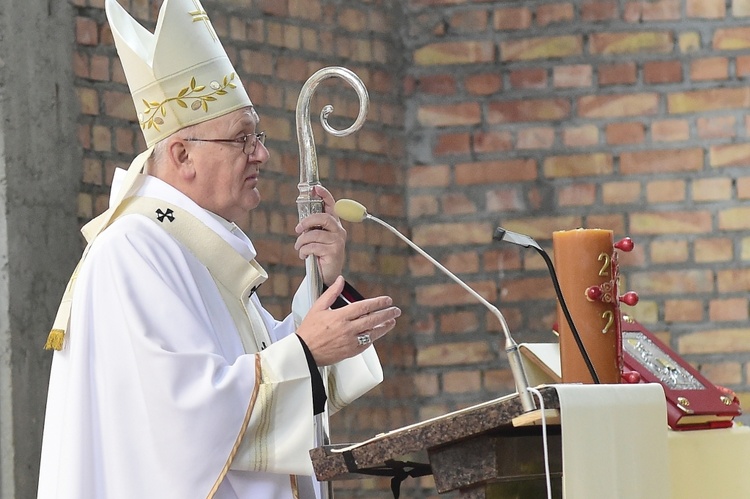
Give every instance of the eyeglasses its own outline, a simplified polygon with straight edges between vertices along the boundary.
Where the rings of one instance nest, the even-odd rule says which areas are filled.
[[[256,152],[258,143],[265,144],[266,133],[263,131],[258,133],[253,133],[244,135],[235,139],[209,139],[189,138],[185,139],[186,141],[207,142],[232,143],[239,143],[243,144],[243,152],[248,155],[252,155]]]

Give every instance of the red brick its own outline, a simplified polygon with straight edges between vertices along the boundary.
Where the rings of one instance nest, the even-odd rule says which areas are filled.
[[[94,80],[105,81],[110,81],[109,62],[110,60],[108,56],[103,56],[95,55],[91,57],[90,64],[90,78]]]
[[[413,166],[408,170],[407,179],[407,185],[414,187],[447,187],[451,181],[450,176],[450,168],[446,165],[433,165],[431,166]]]
[[[621,33],[603,32],[601,33],[592,33],[590,40],[590,50],[592,54],[599,55],[625,54],[644,53],[655,54],[659,53],[664,54],[672,52],[674,41],[673,36],[671,32],[627,32]]]
[[[650,248],[651,263],[667,264],[674,263],[687,262],[689,258],[689,250],[687,241],[669,239],[671,240],[657,240],[651,243]]]
[[[473,33],[485,31],[488,26],[488,15],[486,11],[482,10],[470,10],[468,11],[457,11],[452,15],[451,15],[448,23],[451,31],[455,33]]]
[[[570,147],[585,147],[595,145],[599,142],[599,129],[594,125],[584,125],[576,127],[563,128],[563,144]]]
[[[506,62],[558,58],[580,55],[583,53],[583,40],[581,35],[561,35],[563,36],[549,37],[528,38],[515,40],[504,40],[500,42],[500,52],[501,60]]]
[[[477,153],[482,153],[504,151],[508,151],[512,149],[513,145],[513,138],[511,132],[507,131],[489,131],[487,132],[476,132],[473,136],[473,151]]]
[[[750,48],[750,28],[746,27],[735,27],[731,28],[720,28],[715,30],[712,41],[713,49],[716,50],[744,50]]]
[[[503,300],[511,303],[533,299],[550,298],[554,296],[554,290],[547,279],[535,277],[529,277],[525,278],[509,278],[503,279],[501,283]]]
[[[470,94],[477,95],[490,95],[498,92],[503,88],[501,75],[492,73],[488,73],[486,74],[469,75],[465,79],[465,87]]]
[[[491,124],[518,122],[549,121],[556,120],[560,120],[569,116],[570,110],[570,104],[568,100],[564,99],[520,99],[522,100],[502,101],[489,102],[488,106],[487,117],[487,122]]]
[[[412,230],[414,242],[420,245],[430,245],[441,246],[457,244],[487,244],[491,242],[493,228],[491,223],[472,222],[470,223],[441,223],[415,226]]]
[[[103,95],[103,101],[105,113],[109,116],[136,122],[136,112],[131,95],[129,93],[105,91]]]
[[[486,210],[492,212],[501,212],[505,213],[513,211],[518,212],[522,211],[526,209],[526,204],[519,189],[515,188],[505,188],[493,189],[486,192],[485,196],[486,206]]]
[[[82,181],[87,184],[99,185],[103,185],[103,170],[101,160],[90,158],[84,158],[82,165],[83,165],[83,172]]]
[[[98,25],[94,19],[82,17],[76,17],[76,24],[75,28],[76,36],[76,42],[81,45],[88,46],[93,46],[98,45],[99,41],[98,32]]]
[[[604,214],[602,215],[587,215],[585,221],[584,227],[591,228],[601,228],[603,227],[611,230],[617,234],[624,234],[626,226],[624,216],[620,214]]]
[[[750,269],[746,268],[740,268],[742,269],[721,270],[717,272],[717,286],[719,294],[733,293],[737,292],[746,293],[750,290]]]
[[[464,394],[468,392],[478,392],[481,388],[481,373],[477,371],[456,371],[443,374],[443,385],[445,393]]]
[[[520,69],[511,71],[510,76],[510,83],[513,88],[522,89],[540,89],[546,87],[548,78],[546,69],[530,68],[526,69]]]
[[[692,61],[690,68],[690,78],[694,81],[719,80],[725,80],[728,78],[729,70],[729,63],[727,58],[723,57],[713,57],[711,58],[705,58]]]
[[[453,342],[444,344],[427,345],[417,349],[416,364],[419,366],[432,366],[459,365],[463,364],[474,365],[478,362],[490,361],[494,356],[489,347],[489,343],[484,342],[458,343]],[[463,290],[456,290],[456,294],[466,294],[459,292]]]
[[[73,52],[73,69],[75,77],[84,78],[89,78],[90,74],[90,64],[88,55],[84,54],[80,52]]]
[[[694,245],[695,261],[699,263],[713,263],[732,260],[734,255],[733,242],[730,238],[711,238],[709,239],[699,239],[695,241]]]
[[[746,17],[750,16],[750,1],[746,0],[732,0],[732,13],[733,17]]]
[[[740,384],[742,381],[742,366],[737,362],[728,361],[726,362],[718,362],[710,363],[708,362],[701,364],[700,369],[701,373],[712,382],[721,386],[727,386]]]
[[[654,0],[645,2],[634,0],[626,3],[624,11],[624,20],[628,22],[661,21],[677,20],[680,19],[680,0]]]
[[[629,175],[649,173],[682,172],[699,171],[703,169],[703,149],[699,148],[694,148],[690,149],[638,151],[634,152],[622,152],[620,159],[620,173],[624,175]]]
[[[692,182],[692,201],[699,202],[727,201],[732,199],[732,179],[723,178],[712,178],[694,179]]]
[[[648,203],[652,204],[665,203],[677,203],[686,200],[686,182],[683,180],[656,180],[648,183],[646,187],[647,199]]]
[[[740,199],[750,199],[750,177],[741,177],[736,179],[737,185],[737,197]]]
[[[745,352],[750,349],[748,342],[750,336],[747,329],[715,329],[682,335],[679,337],[678,344],[680,352],[686,354],[708,354],[712,353]]]
[[[76,132],[77,139],[80,146],[84,149],[91,149],[91,127],[88,125],[78,125]]]
[[[718,215],[718,228],[723,231],[745,230],[750,229],[750,207],[741,206],[721,210]]]
[[[682,66],[680,61],[653,61],[644,63],[643,74],[644,82],[650,84],[675,83],[683,81],[682,72]]]
[[[691,270],[687,271],[677,270],[672,270],[668,271],[648,272],[632,272],[630,275],[630,287],[644,294],[665,294],[669,295],[679,293],[682,295],[688,295],[698,293],[705,293],[713,291],[713,280],[711,271],[703,270]]]
[[[558,203],[560,207],[573,206],[590,206],[596,203],[596,185],[591,183],[578,183],[567,186],[563,186],[558,189]]]
[[[726,16],[725,0],[687,0],[686,5],[686,13],[688,17],[692,17],[708,19],[719,19]]]
[[[495,30],[500,31],[525,29],[530,27],[532,15],[530,10],[525,7],[520,7],[516,8],[508,8],[498,9],[494,11],[493,19],[494,19],[493,25]]]
[[[591,118],[597,118],[620,117],[650,115],[656,114],[658,110],[659,96],[654,93],[635,94],[593,95],[578,98],[578,115],[582,117]]]
[[[555,137],[555,130],[550,127],[537,127],[533,128],[525,128],[518,130],[517,134],[518,134],[516,145],[517,149],[549,149],[554,145]]]
[[[468,133],[439,134],[434,151],[435,156],[462,154],[468,154],[470,151],[470,137]]]
[[[132,154],[136,153],[134,145],[134,132],[132,128],[117,128],[115,131],[115,147],[117,152],[128,154]]]
[[[632,235],[649,234],[657,235],[672,234],[697,234],[710,233],[713,229],[713,223],[711,213],[704,211],[671,211],[667,212],[639,212],[630,214],[630,231]]]
[[[602,200],[606,205],[627,204],[634,204],[640,201],[641,189],[640,182],[618,182],[607,182],[602,185]]]
[[[705,139],[728,138],[736,137],[736,120],[734,116],[710,116],[708,117],[701,117],[696,120],[698,136]]]
[[[348,31],[355,32],[360,32],[364,30],[368,27],[367,17],[367,13],[363,10],[352,8],[343,7],[337,10],[337,22],[338,26]]]
[[[602,175],[611,174],[613,170],[613,163],[611,154],[601,153],[593,153],[591,154],[585,154],[562,156],[549,156],[545,158],[543,167],[545,176],[549,178],[560,178]]]
[[[289,16],[299,18],[315,21],[319,21],[322,17],[322,8],[319,0],[288,0],[288,6]],[[371,29],[377,28],[377,23],[369,23],[367,26]]]
[[[750,76],[750,56],[741,55],[736,57],[735,64],[735,71],[738,78],[744,78]]]
[[[466,311],[467,312],[451,312],[443,314],[440,314],[440,330],[445,333],[470,333],[480,325],[480,323],[477,319],[477,315],[474,313]]]
[[[97,126],[92,127],[92,146],[95,151],[102,151],[104,152],[112,150],[112,138],[110,129],[104,126],[95,125]]]
[[[701,34],[697,32],[693,31],[694,32],[683,32],[679,34],[678,39],[678,46],[681,53],[685,54],[689,54],[697,52],[701,50]]]
[[[78,97],[81,112],[86,115],[95,115],[99,114],[99,104],[97,91],[93,88],[88,88],[78,87],[76,90]]]
[[[440,204],[442,207],[441,214],[452,216],[457,215],[476,214],[478,210],[475,200],[468,197],[465,193],[450,192],[442,195],[440,199]],[[447,259],[447,261],[451,259],[453,255]]]
[[[455,166],[455,182],[459,185],[468,185],[502,183],[516,182],[533,180],[537,178],[537,172],[536,161],[532,159],[510,159],[506,160],[501,160],[480,162],[462,163]]]
[[[475,125],[480,123],[481,119],[481,111],[478,102],[465,102],[467,103],[439,105],[426,105],[419,108],[417,112],[417,118],[420,124],[434,127],[468,125]]]
[[[700,322],[703,318],[703,308],[701,300],[666,300],[664,307],[664,320],[668,322]]]
[[[604,64],[598,67],[598,80],[600,85],[634,84],[637,80],[637,68],[635,62],[624,62],[626,63],[608,64]]]
[[[76,214],[78,218],[89,220],[94,217],[94,202],[91,194],[79,193],[78,192],[76,204]]]
[[[570,3],[555,3],[538,6],[535,18],[537,26],[545,26],[556,23],[567,22],[574,19],[574,6]]]
[[[411,195],[408,199],[408,213],[410,217],[420,217],[430,215],[437,215],[439,211],[438,200],[432,195],[426,195],[422,196],[416,195]],[[424,267],[429,269],[429,273],[431,276],[433,270],[428,267]],[[412,275],[419,275],[419,274],[412,269]],[[366,268],[370,268],[369,264]]]
[[[651,126],[651,134],[653,142],[666,142],[685,141],[690,138],[690,124],[685,120],[660,120],[658,121],[654,121]]]
[[[490,41],[465,41],[463,42],[444,42],[429,44],[414,51],[413,56],[413,60],[417,66],[427,66],[457,64],[467,64],[488,63],[493,62],[495,53],[494,46]]]
[[[636,144],[642,143],[645,139],[645,128],[642,122],[624,122],[622,123],[614,123],[607,125],[606,130],[607,143],[611,145]]]
[[[442,74],[440,75],[430,75],[422,77],[417,80],[418,89],[427,94],[447,95],[451,95],[455,93],[457,89],[455,76]]]
[[[712,167],[743,166],[750,165],[750,143],[740,143],[738,144],[730,144],[711,146],[709,150],[709,162]]]
[[[305,61],[296,57],[279,57],[277,60],[277,76],[285,80],[301,82],[306,81],[309,75]]]
[[[591,22],[613,20],[618,17],[618,6],[616,0],[584,0],[580,5],[582,21]]]
[[[592,73],[592,68],[590,65],[580,64],[579,65],[557,66],[553,68],[553,83],[554,87],[559,88],[590,87],[593,80]]]

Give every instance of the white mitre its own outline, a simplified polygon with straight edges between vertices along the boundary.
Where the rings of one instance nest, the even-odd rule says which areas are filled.
[[[217,117],[252,104],[208,17],[199,0],[165,0],[161,6],[155,30],[153,34],[132,18],[116,0],[106,0],[106,13],[146,142],[149,147],[182,128]]]
[[[219,117],[252,104],[208,17],[199,0],[165,0],[162,4],[153,34],[132,18],[116,0],[106,0],[105,7],[115,43],[125,74],[148,148],[133,160],[118,192],[111,199],[109,209],[86,225],[82,230],[89,243],[107,226],[113,214],[122,201],[134,193],[142,181],[141,173],[156,144],[182,128]]]

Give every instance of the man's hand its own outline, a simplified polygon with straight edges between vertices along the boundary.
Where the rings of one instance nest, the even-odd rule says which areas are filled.
[[[337,296],[342,292],[344,285],[344,278],[339,276],[329,288],[316,300],[297,330],[297,335],[301,337],[311,352],[318,366],[330,365],[363,352],[370,345],[360,345],[357,336],[361,334],[368,334],[372,343],[395,327],[395,320],[401,313],[399,308],[392,306],[392,298],[384,296],[357,301],[337,309],[330,309]]]
[[[302,260],[306,259],[308,255],[315,255],[318,259],[322,280],[327,285],[331,285],[342,272],[345,256],[345,246],[347,234],[334,211],[335,200],[328,190],[321,186],[314,186],[314,193],[322,198],[324,205],[324,213],[312,214],[301,220],[295,228],[298,237],[294,246]]]

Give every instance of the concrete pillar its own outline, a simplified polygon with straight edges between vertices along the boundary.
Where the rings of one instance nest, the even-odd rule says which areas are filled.
[[[65,284],[82,249],[77,229],[76,201],[81,175],[81,154],[76,132],[77,101],[73,86],[72,57],[75,29],[73,9],[68,1],[50,0],[4,0],[0,5],[0,499],[33,499],[36,495],[41,437],[51,354],[42,348]]]

